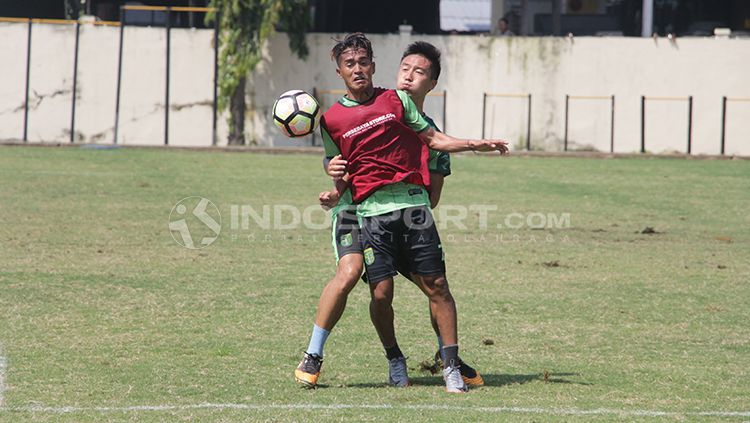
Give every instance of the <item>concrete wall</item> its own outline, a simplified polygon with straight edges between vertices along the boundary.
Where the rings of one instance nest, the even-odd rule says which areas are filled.
[[[164,28],[126,27],[123,54],[118,142],[124,145],[161,145],[164,140],[164,109],[166,70],[166,34]],[[33,24],[32,29],[28,131],[28,142],[69,142],[70,136],[74,59],[75,25]],[[213,32],[209,30],[171,29],[170,129],[169,144],[185,146],[211,146],[213,83]],[[81,25],[76,103],[75,141],[83,143],[113,143],[114,136],[119,28],[102,26]],[[18,140],[23,137],[24,99],[28,24],[0,23],[0,140]],[[227,131],[222,119],[219,126],[221,135]]]
[[[640,148],[640,95],[679,97],[693,96],[693,153],[719,153],[721,124],[721,96],[750,98],[750,39],[685,38],[676,40],[658,39],[585,37],[572,39],[547,37],[502,37],[373,35],[372,40],[376,58],[376,85],[393,86],[401,51],[411,40],[424,39],[438,46],[443,52],[443,72],[436,90],[447,90],[447,132],[457,137],[481,137],[482,93],[532,93],[532,149],[559,151],[563,148],[565,95],[616,96],[615,121],[615,152],[637,152]],[[275,95],[287,89],[342,88],[328,55],[332,43],[330,34],[311,34],[309,38],[312,53],[305,63],[288,53],[285,36],[280,35],[269,42],[267,59],[257,68],[249,93],[254,108],[257,139],[270,140],[277,144],[288,143],[265,122]],[[648,101],[646,109],[646,150],[654,152],[685,151],[687,142],[687,101]],[[608,100],[570,100],[569,147],[575,149],[610,151],[610,104]],[[526,142],[526,100],[514,98],[489,98],[487,104],[486,135],[511,139],[519,149]],[[727,154],[750,155],[750,103],[734,102],[728,106]],[[428,112],[440,123],[440,99],[430,99]],[[333,98],[321,96],[320,100],[329,106]]]
[[[442,119],[442,97],[430,97],[426,111],[453,136],[478,138],[482,133],[482,93],[531,93],[533,97],[531,148],[558,151],[562,149],[565,95],[616,96],[615,125],[615,152],[637,152],[640,148],[640,96],[693,97],[693,153],[718,154],[721,128],[721,96],[750,98],[750,39],[681,38],[676,40],[628,38],[499,38],[476,36],[437,36],[373,35],[377,85],[392,87],[402,49],[410,42],[420,38],[436,44],[443,52],[443,73],[436,91],[447,91],[447,122]],[[247,124],[248,139],[262,145],[310,145],[312,137],[295,141],[282,137],[269,118],[272,105],[277,95],[289,89],[319,90],[343,88],[328,54],[332,34],[309,34],[310,57],[303,62],[288,50],[286,35],[278,34],[266,44],[264,58],[250,79],[247,90],[249,105]],[[122,144],[162,144],[164,134],[164,29],[127,27],[125,40],[119,137]],[[73,26],[33,25],[29,140],[35,142],[68,142],[72,78]],[[210,145],[213,56],[211,31],[179,30],[172,31],[170,145]],[[83,26],[81,31],[76,138],[79,142],[111,143],[113,135],[118,28]],[[19,139],[22,135],[26,24],[0,24],[0,139]],[[687,101],[648,101],[646,115],[646,149],[653,152],[685,151],[687,140]],[[608,151],[610,139],[609,100],[574,100],[570,102],[569,148]],[[526,143],[526,100],[490,97],[487,103],[486,135],[511,140],[517,149]],[[726,154],[750,155],[750,102],[729,102]],[[225,143],[226,125],[223,118],[219,119],[220,145]],[[338,96],[320,94],[319,99],[327,108]]]

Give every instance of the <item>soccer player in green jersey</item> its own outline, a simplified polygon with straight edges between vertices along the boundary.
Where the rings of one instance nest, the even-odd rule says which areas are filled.
[[[420,132],[419,138],[430,147],[452,151],[479,150],[483,151],[498,150],[507,154],[506,142],[483,140],[460,140],[436,133],[422,117],[404,93],[373,88],[371,79],[374,69],[369,41],[361,34],[352,34],[334,48],[337,71],[347,85],[347,96],[341,99],[336,112],[328,111],[324,117],[330,116],[328,128],[334,128],[335,137],[328,136],[326,124],[322,125],[329,159],[339,149],[350,153],[354,164],[361,157],[363,165],[381,167],[376,171],[405,168],[411,180],[420,181],[424,172],[413,167],[415,174],[407,170],[412,166],[419,166],[414,161],[421,144],[404,125],[409,126]],[[378,288],[392,286],[392,277],[396,271],[396,257],[402,253],[410,260],[407,274],[418,277],[418,284],[430,299],[431,306],[447,344],[443,349],[446,367],[443,372],[447,390],[453,392],[463,392],[467,388],[460,375],[455,320],[455,307],[444,276],[444,266],[437,233],[426,206],[429,202],[425,193],[419,186],[402,182],[397,173],[382,179],[372,179],[372,175],[361,167],[352,177],[354,188],[360,190],[358,210],[366,223],[384,223],[382,235],[394,235],[391,228],[406,228],[404,221],[398,222],[384,215],[392,211],[411,210],[411,217],[422,222],[429,221],[423,228],[421,224],[404,229],[410,232],[412,247],[402,247],[401,253],[392,241],[381,241],[378,230],[364,226],[366,248],[364,254],[373,295],[379,304],[383,297]],[[372,136],[374,128],[380,124],[395,137],[391,143],[403,137],[411,139],[409,146],[395,143],[399,164],[388,165],[393,158],[375,150],[352,151],[353,147],[385,145]],[[317,382],[322,357],[309,349],[295,374],[298,380],[312,386]],[[342,108],[357,108],[385,114],[375,120],[360,122]],[[350,232],[341,237],[337,235],[334,241],[344,246],[353,244]],[[429,242],[420,244],[415,241],[423,235],[429,238]],[[346,144],[347,137],[363,140],[355,144]],[[311,345],[315,342],[319,328],[316,324]],[[321,320],[322,297],[316,322]],[[399,199],[395,204],[383,198]],[[379,331],[384,345],[388,344]],[[345,304],[347,291],[342,294]],[[397,124],[394,119],[405,119]],[[376,161],[364,160],[365,156]],[[390,110],[402,117],[396,117]],[[405,368],[403,358],[400,364]]]
[[[422,115],[434,129],[439,131],[433,120],[424,113],[423,108],[425,97],[436,85],[441,72],[440,57],[440,51],[432,44],[425,42],[416,42],[409,45],[404,52],[401,61],[397,79],[397,88],[408,93]],[[429,196],[431,208],[435,208],[439,202],[442,191],[445,176],[450,175],[450,157],[449,153],[430,150],[430,174],[431,184]],[[394,288],[382,288],[383,292],[390,295],[382,301],[381,307],[385,311],[374,314],[373,322],[377,329],[389,332],[393,327],[392,293]],[[480,374],[473,368],[459,358],[461,376],[466,384],[470,386],[483,386],[483,380]],[[438,325],[434,315],[430,308],[430,317],[432,326],[437,337],[438,345],[436,360],[443,361],[442,348],[443,344]],[[400,273],[419,285],[420,278],[415,275],[408,274],[406,269],[399,269]],[[382,284],[394,283],[391,279],[380,283]]]

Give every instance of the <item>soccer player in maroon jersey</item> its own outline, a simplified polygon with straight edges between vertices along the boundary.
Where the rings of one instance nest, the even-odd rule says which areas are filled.
[[[322,357],[325,342],[328,335],[340,318],[345,308],[348,295],[359,280],[364,266],[362,248],[359,233],[359,228],[349,191],[341,199],[336,191],[321,193],[321,204],[332,209],[332,231],[333,247],[337,262],[336,275],[325,286],[319,300],[311,340],[307,350],[308,355]],[[418,110],[433,127],[437,128],[433,121],[421,111],[425,97],[435,86],[440,73],[440,52],[429,43],[419,42],[412,44],[405,50],[397,77],[397,88],[402,89],[413,99]],[[449,154],[430,150],[429,170],[432,184],[429,195],[432,209],[437,206],[441,194],[443,178],[451,174]],[[465,382],[471,386],[481,386],[483,382],[481,375],[463,361],[460,370]],[[317,381],[317,372],[312,374],[297,371],[299,380],[309,385],[314,385]],[[338,170],[337,176],[341,176],[345,173],[346,161],[340,158],[331,160],[329,166]],[[436,321],[431,317],[431,322],[438,339],[438,352],[435,357],[440,357],[442,342]],[[395,385],[408,384],[408,375],[399,378],[389,374],[389,381]],[[403,359],[403,354],[397,351],[396,355],[390,354],[390,361],[399,362]],[[399,270],[404,276],[414,281],[407,270]],[[394,350],[393,345],[385,345],[386,352]],[[380,320],[382,316],[372,313],[371,318]],[[381,324],[388,324],[387,316]]]
[[[426,96],[436,85],[441,72],[440,51],[432,44],[422,41],[418,41],[407,46],[402,56],[397,77],[397,88],[407,93],[414,102],[417,109],[433,128],[439,131],[435,122],[423,112],[423,107]],[[430,150],[430,156],[429,165],[431,184],[429,195],[431,208],[435,208],[439,201],[445,176],[451,175],[449,153]],[[461,375],[467,385],[472,386],[480,386],[484,384],[481,374],[459,357]],[[346,161],[337,157],[330,161],[327,170],[330,176],[339,177],[345,175]],[[431,323],[438,340],[438,350],[435,356],[435,362],[442,365],[442,340],[436,320],[430,311]],[[389,312],[386,316],[376,313],[371,315],[376,328],[391,325],[387,319],[393,312]],[[401,274],[415,283],[418,279],[401,266],[398,270]],[[323,196],[335,198],[335,194],[326,192]],[[332,207],[337,206],[328,202],[327,206]],[[393,281],[382,281],[381,285]],[[392,346],[385,345],[386,351]],[[393,292],[390,288],[387,292]],[[357,283],[352,280],[351,284]]]
[[[365,263],[373,300],[370,313],[380,313],[389,327],[377,327],[383,346],[393,345],[385,350],[389,357],[397,352],[402,357],[390,360],[392,383],[398,385],[408,384],[405,360],[398,350],[392,323],[392,278],[397,272],[397,257],[406,257],[407,271],[417,279],[417,283],[430,300],[430,306],[443,339],[444,370],[443,374],[448,392],[463,392],[467,389],[460,373],[457,338],[455,304],[448,288],[440,241],[428,205],[429,173],[427,167],[428,147],[443,151],[499,151],[504,154],[508,151],[505,141],[481,140],[460,140],[435,131],[429,126],[405,92],[375,88],[371,80],[375,69],[370,41],[363,34],[350,34],[333,48],[332,57],[337,62],[337,72],[347,86],[347,94],[323,116],[320,124],[328,158],[341,154],[348,162],[348,182],[337,180],[340,193],[347,184],[361,221]],[[323,358],[308,351],[295,373],[296,379],[313,387],[317,381]],[[401,380],[394,380],[394,367],[401,368]]]

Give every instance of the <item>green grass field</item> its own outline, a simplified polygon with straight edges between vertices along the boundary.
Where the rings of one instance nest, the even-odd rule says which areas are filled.
[[[387,364],[368,315],[369,292],[363,284],[352,292],[345,315],[328,340],[320,389],[306,390],[295,384],[291,375],[307,343],[320,290],[335,271],[328,230],[301,227],[285,230],[231,227],[231,205],[287,205],[300,208],[316,205],[317,193],[330,184],[316,155],[275,155],[152,149],[98,149],[0,147],[0,361],[0,421],[331,421],[430,421],[711,420],[750,421],[750,161],[456,156],[447,182],[441,206],[453,212],[471,204],[496,206],[483,230],[477,213],[470,212],[463,228],[450,225],[442,231],[451,286],[458,305],[462,357],[482,372],[487,385],[462,396],[444,394],[441,379],[419,368],[436,351],[423,294],[402,278],[397,281],[395,306],[397,335],[410,364],[413,387],[402,390],[386,386]],[[172,206],[187,196],[203,196],[219,206],[223,231],[216,242],[200,251],[183,248],[174,241],[168,228]],[[570,224],[539,228],[542,216],[567,214]]]

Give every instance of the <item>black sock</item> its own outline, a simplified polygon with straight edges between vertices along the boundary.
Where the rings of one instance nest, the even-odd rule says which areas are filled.
[[[461,364],[458,357],[458,353],[459,345],[447,345],[443,347],[444,368],[453,367],[457,367]]]
[[[385,347],[386,357],[387,355],[388,360],[393,360],[391,359],[403,357],[403,355],[397,343],[394,346],[390,347]]]

